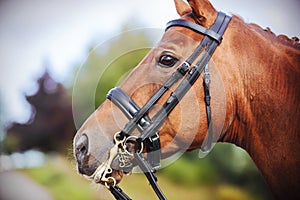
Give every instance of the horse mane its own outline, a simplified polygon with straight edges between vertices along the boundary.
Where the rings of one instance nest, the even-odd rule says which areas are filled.
[[[286,45],[298,48],[300,48],[300,45],[299,38],[295,36],[291,38],[283,34],[276,35],[269,27],[267,27],[264,29],[258,25],[253,23],[250,23],[249,26],[250,26],[256,30],[256,31],[261,33],[262,31],[270,36],[275,38],[276,39],[280,42]]]
[[[291,38],[283,34],[276,35],[269,27],[263,28],[257,24],[253,23],[246,23],[243,19],[242,17],[234,15],[237,17],[247,24],[253,29],[257,32],[263,35],[264,36],[266,36],[273,40],[277,40],[276,41],[288,46],[291,47],[295,48],[300,49],[300,42],[299,38],[295,36]]]

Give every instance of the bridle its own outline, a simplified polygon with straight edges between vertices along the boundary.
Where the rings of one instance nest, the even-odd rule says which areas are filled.
[[[208,137],[204,147],[201,148],[205,151],[210,150],[212,145],[212,124],[210,102],[210,75],[208,69],[208,63],[217,47],[222,42],[222,37],[229,23],[231,18],[220,11],[215,23],[208,29],[200,25],[187,20],[181,19],[174,20],[167,23],[166,30],[174,26],[179,26],[187,28],[204,35],[204,39],[200,43],[190,57],[188,57],[159,89],[145,104],[141,109],[124,91],[119,88],[112,89],[107,95],[107,99],[111,100],[127,117],[129,121],[121,131],[115,134],[114,139],[115,146],[110,150],[109,159],[104,164],[100,165],[92,176],[93,179],[98,182],[104,182],[107,187],[116,199],[125,200],[131,199],[123,192],[121,188],[117,186],[116,181],[111,175],[112,171],[111,164],[114,159],[118,159],[120,168],[127,170],[132,167],[133,163],[137,164],[146,176],[149,182],[159,199],[166,199],[158,185],[155,173],[160,166],[161,155],[160,148],[160,141],[158,129],[162,126],[168,116],[196,81],[203,71],[204,100],[206,105],[206,112],[208,127]],[[182,80],[175,90],[171,94],[160,110],[150,119],[147,115],[148,112],[167,91],[182,78]],[[133,154],[128,150],[129,142],[132,142],[140,148],[135,148]],[[132,136],[132,131],[137,128],[141,134],[138,136]],[[192,68],[191,66],[205,49],[205,52]],[[143,156],[144,146],[147,154],[147,158]]]
[[[196,81],[203,71],[204,100],[206,105],[206,112],[208,127],[208,136],[201,150],[207,151],[211,149],[212,143],[212,124],[210,102],[210,75],[208,69],[208,63],[217,47],[222,42],[222,37],[229,23],[231,18],[220,11],[215,23],[208,29],[200,25],[187,20],[181,19],[174,20],[167,23],[166,30],[174,26],[179,26],[187,28],[204,35],[204,38],[192,54],[177,69],[150,99],[146,102],[144,106],[140,108],[126,93],[119,88],[112,89],[107,95],[107,99],[111,100],[125,115],[130,120],[121,131],[115,134],[114,139],[115,145],[111,148],[108,161],[98,167],[94,174],[90,177],[95,181],[104,183],[116,199],[125,200],[131,199],[123,192],[121,188],[117,186],[116,181],[111,175],[112,171],[111,164],[115,158],[120,162],[119,167],[126,171],[132,167],[133,163],[138,165],[145,175],[159,199],[166,199],[157,183],[157,179],[155,175],[156,170],[160,167],[161,156],[160,147],[159,129],[165,121],[168,116]],[[177,87],[171,94],[160,110],[150,119],[147,115],[148,112],[166,92],[176,83],[181,79],[182,80]],[[129,143],[134,143],[135,148],[133,153],[128,149]],[[133,129],[138,129],[141,134],[138,136],[132,136]],[[205,49],[205,52],[192,68],[191,66]],[[144,150],[147,154],[147,157],[144,156]]]

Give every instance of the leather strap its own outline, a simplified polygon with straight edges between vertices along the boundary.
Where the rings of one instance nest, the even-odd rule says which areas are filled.
[[[206,29],[206,28],[200,25],[187,20],[181,19],[176,19],[178,20],[173,20],[167,23],[167,27],[166,29],[167,31],[170,27],[177,26],[184,27],[192,30],[201,34],[206,35],[217,41],[219,44],[222,40],[222,35],[221,35],[214,31],[210,29]]]
[[[109,189],[112,194],[115,198],[117,200],[132,200],[128,195],[124,193],[122,189],[116,185],[113,185],[113,184],[109,186]]]

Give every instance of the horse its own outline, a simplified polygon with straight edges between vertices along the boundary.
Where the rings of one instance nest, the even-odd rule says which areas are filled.
[[[295,37],[291,39],[285,36],[277,36],[268,29],[263,29],[257,25],[245,23],[240,17],[233,15],[230,20],[220,43],[214,52],[211,58],[214,64],[210,72],[210,97],[211,117],[214,129],[219,129],[219,133],[213,130],[209,138],[210,120],[204,113],[208,114],[203,82],[198,79],[192,84],[187,92],[165,117],[164,121],[159,126],[159,149],[162,159],[167,158],[178,152],[195,150],[200,148],[210,140],[214,142],[225,142],[234,144],[244,149],[250,156],[260,171],[275,198],[282,199],[300,199],[299,189],[300,177],[300,155],[299,151],[300,133],[300,50],[299,39]],[[128,122],[127,118],[135,118],[134,113],[142,109],[150,97],[154,96],[168,78],[174,74],[178,66],[197,49],[198,43],[205,39],[204,35],[190,28],[175,25],[168,28],[160,41],[133,70],[119,87],[124,92],[131,103],[134,111],[132,116],[124,116],[117,105],[108,99],[90,116],[74,136],[74,154],[78,164],[79,173],[91,178],[97,183],[105,184],[109,189],[112,182],[114,187],[128,171],[115,167],[114,157],[124,145],[125,138],[115,133],[120,133],[120,129]],[[181,19],[201,26],[208,29],[213,26],[218,16],[218,12],[208,0],[189,0],[187,4],[182,0],[175,0],[175,7]],[[155,106],[148,110],[138,119],[150,122],[157,112],[171,97],[179,83],[175,83],[155,102]],[[126,144],[131,147],[131,151],[139,151],[141,157],[148,152],[143,147],[144,141],[137,145]],[[131,138],[138,137],[139,132],[135,129]],[[132,161],[136,157],[123,157]],[[107,162],[110,166],[102,166]],[[189,76],[190,72],[182,77]],[[138,126],[139,121],[133,125]],[[143,159],[137,159],[143,163]],[[144,156],[144,160],[149,157]]]

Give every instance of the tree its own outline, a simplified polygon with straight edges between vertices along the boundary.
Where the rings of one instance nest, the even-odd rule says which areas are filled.
[[[26,124],[13,123],[7,131],[7,136],[6,141],[10,144],[5,145],[10,147],[9,151],[15,150],[18,151],[22,151],[34,148],[47,152],[50,151],[65,151],[66,145],[70,144],[75,131],[72,114],[72,108],[70,98],[67,94],[65,89],[62,84],[55,82],[51,77],[47,71],[38,80],[39,89],[33,96],[26,96],[26,99],[32,107],[32,114],[30,119]]]

